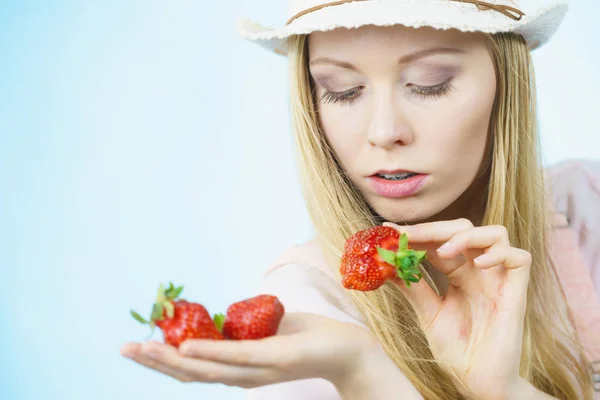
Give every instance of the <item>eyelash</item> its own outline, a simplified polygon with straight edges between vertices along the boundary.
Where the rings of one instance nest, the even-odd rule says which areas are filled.
[[[339,102],[351,104],[358,98],[359,89],[360,90],[364,88],[361,86],[342,92],[335,92],[326,90],[321,99],[323,101],[326,103],[335,103]]]
[[[440,84],[432,86],[411,86],[411,93],[424,100],[429,99],[435,99],[443,96],[449,93],[454,87],[451,82],[453,78],[451,78]]]
[[[451,83],[452,79],[448,79],[448,80],[440,84],[432,86],[425,86],[409,85],[411,94],[416,96],[423,100],[439,98],[449,93],[454,87]],[[334,103],[341,102],[347,104],[352,104],[359,96],[359,92],[365,87],[361,86],[342,92],[334,92],[326,90],[321,99],[326,103]]]

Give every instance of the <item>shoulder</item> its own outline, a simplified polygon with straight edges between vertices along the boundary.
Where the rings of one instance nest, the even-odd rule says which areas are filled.
[[[550,194],[555,211],[564,214],[568,220],[568,224],[575,234],[578,247],[590,272],[596,288],[600,293],[600,161],[584,160],[570,160],[553,165],[546,169],[546,176]]]
[[[264,277],[272,273],[278,269],[291,263],[299,263],[311,268],[335,280],[335,276],[331,270],[326,264],[324,260],[319,246],[316,239],[313,238],[303,243],[298,244],[284,250],[277,256],[264,272]]]
[[[314,239],[302,244],[294,246],[285,250],[268,266],[263,275],[260,288],[261,293],[274,295],[278,297],[284,306],[287,312],[308,312],[322,315],[345,322],[350,322],[364,326],[362,316],[355,307],[346,291],[322,258],[318,245]]]
[[[600,198],[600,161],[586,160],[568,160],[550,166],[546,168],[546,178],[552,189],[555,200],[564,200],[560,197],[570,196]]]
[[[587,221],[591,222],[593,221],[600,222],[600,161],[584,160],[569,160],[551,166],[546,169],[546,176],[555,210],[566,214],[573,226],[580,225]]]

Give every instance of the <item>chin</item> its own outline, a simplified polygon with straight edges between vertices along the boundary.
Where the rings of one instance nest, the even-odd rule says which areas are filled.
[[[441,212],[446,208],[444,204],[438,204],[422,199],[418,199],[416,195],[415,197],[394,199],[388,198],[378,198],[374,201],[370,203],[373,210],[380,218],[383,221],[387,221],[397,223],[405,223],[412,224],[427,220],[432,217]]]

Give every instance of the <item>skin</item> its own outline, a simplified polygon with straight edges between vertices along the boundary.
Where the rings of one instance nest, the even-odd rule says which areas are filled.
[[[468,398],[486,399],[550,399],[521,378],[518,372],[531,257],[526,251],[511,247],[506,229],[501,226],[479,226],[484,204],[482,196],[486,182],[488,125],[496,88],[493,64],[481,35],[450,31],[370,26],[352,30],[343,29],[312,34],[309,39],[310,72],[315,82],[320,118],[324,131],[345,171],[374,210],[387,221],[401,222],[402,226],[386,223],[407,234],[414,248],[425,249],[437,272],[436,282],[445,284],[444,296],[440,297],[422,280],[409,289],[399,280],[394,281],[404,293],[416,312],[436,359],[456,374],[455,386]],[[276,336],[256,341],[224,341],[188,340],[178,349],[157,342],[127,343],[120,352],[140,364],[185,382],[216,382],[247,388],[312,377],[328,379],[335,386],[343,399],[389,399],[390,393],[402,393],[401,399],[423,398],[395,365],[370,333],[361,327],[313,314],[287,313]],[[396,199],[380,196],[370,187],[368,177],[380,169],[402,169],[429,174],[426,183],[414,196]],[[344,92],[360,87],[352,103],[323,101],[326,91]],[[451,78],[452,89],[441,95],[424,97],[413,91],[441,84]],[[453,52],[438,52],[415,58],[413,54],[433,48],[453,48]]]
[[[342,30],[314,33],[309,40],[310,72],[316,87],[320,120],[326,135],[346,173],[374,210],[386,221],[419,222],[467,217],[478,224],[483,211],[483,190],[487,176],[476,177],[483,167],[489,124],[496,88],[494,67],[482,35],[452,31],[443,32],[429,28],[416,30],[398,26],[385,28],[369,26],[356,30]],[[398,169],[429,174],[425,185],[416,195],[399,199],[387,198],[376,193],[367,179],[377,171]],[[328,92],[344,92],[360,88],[350,100],[331,101],[331,97],[322,98]],[[454,49],[460,53],[434,52],[418,57],[415,53],[439,48]],[[434,90],[448,81],[453,87],[446,93]],[[344,69],[338,62],[347,64]]]

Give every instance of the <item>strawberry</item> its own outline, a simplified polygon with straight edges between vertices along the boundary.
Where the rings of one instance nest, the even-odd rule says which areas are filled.
[[[425,257],[425,251],[415,251],[410,248],[406,234],[400,235],[395,228],[384,226],[375,226],[358,232],[347,239],[344,248],[344,253],[341,258],[340,271],[342,278],[342,286],[347,289],[365,291],[376,290],[389,279],[396,276],[404,280],[408,288],[411,282],[418,282],[422,277],[418,267],[421,262]]]
[[[229,305],[226,316],[219,314],[214,318],[218,329],[222,329],[223,334],[227,339],[240,340],[244,340],[259,339],[275,335],[285,311],[283,306],[276,296],[263,294]]]
[[[187,339],[205,339],[224,340],[223,335],[218,331],[214,322],[204,306],[200,304],[186,301],[178,298],[184,286],[174,287],[171,282],[167,289],[161,283],[158,293],[151,315],[150,321],[147,321],[131,309],[131,315],[141,323],[150,325],[153,331],[154,326],[158,326],[163,333],[164,339],[167,344],[177,347]]]

